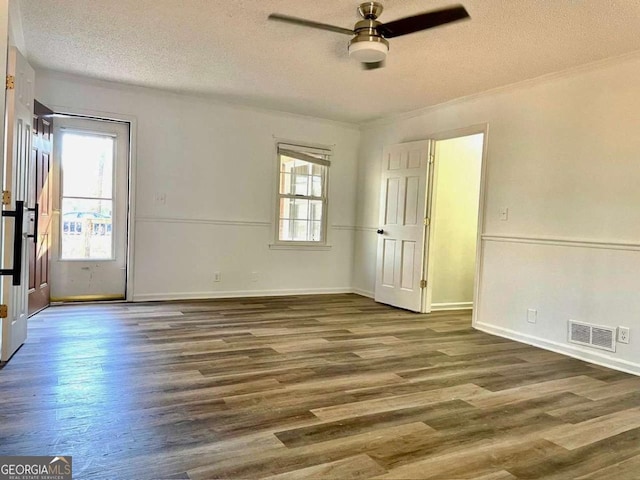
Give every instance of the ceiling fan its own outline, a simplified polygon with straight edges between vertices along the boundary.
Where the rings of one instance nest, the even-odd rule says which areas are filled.
[[[348,47],[349,55],[362,63],[364,69],[373,69],[383,67],[389,48],[389,43],[387,39],[409,34],[469,18],[469,14],[462,5],[454,5],[449,7],[395,20],[385,24],[377,21],[383,10],[383,6],[379,2],[363,2],[358,8],[358,12],[363,19],[357,22],[353,29],[349,29],[291,16],[275,13],[271,14],[268,18],[272,20],[325,30],[353,36]]]

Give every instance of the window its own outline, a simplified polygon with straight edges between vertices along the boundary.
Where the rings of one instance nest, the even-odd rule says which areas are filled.
[[[280,143],[278,147],[278,191],[277,214],[277,244],[295,244],[322,245],[326,244],[327,188],[327,181],[329,165],[330,151],[316,148],[304,147]]]
[[[61,260],[107,260],[113,258],[112,215],[114,202],[113,193],[113,185],[115,138],[109,135],[78,132],[64,132],[61,138],[62,197],[61,202]]]

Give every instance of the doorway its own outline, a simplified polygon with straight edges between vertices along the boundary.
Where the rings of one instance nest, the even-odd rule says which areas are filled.
[[[427,264],[427,283],[430,287],[426,300],[425,311],[468,309],[473,308],[479,210],[484,133],[470,135],[434,141],[434,154],[435,158],[431,196],[431,223]]]
[[[387,146],[383,152],[380,203],[375,291],[376,301],[412,311],[426,313],[436,310],[472,308],[476,289],[478,246],[481,228],[483,166],[486,125],[440,135],[430,139]]]
[[[90,118],[66,116],[57,116],[54,131],[54,209],[58,214],[54,223],[51,270],[51,301],[77,301],[122,300],[126,299],[128,219],[129,148],[129,123]]]

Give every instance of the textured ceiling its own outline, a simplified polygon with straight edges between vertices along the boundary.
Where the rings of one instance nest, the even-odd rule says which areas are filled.
[[[473,20],[389,40],[390,50],[386,69],[363,71],[347,54],[348,36],[267,21],[268,13],[277,12],[351,28],[357,19],[358,0],[90,0],[19,0],[27,55],[33,66],[132,84],[209,95],[222,100],[353,122],[360,122],[435,104],[515,82],[640,49],[640,0],[462,0]],[[451,4],[456,0],[387,0],[381,21],[387,21]]]

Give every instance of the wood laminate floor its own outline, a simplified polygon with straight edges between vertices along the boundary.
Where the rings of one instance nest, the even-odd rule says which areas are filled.
[[[492,480],[523,479],[640,479],[640,378],[590,364],[472,330],[468,312],[419,315],[384,306],[356,294],[158,303],[52,307],[30,319],[29,340],[0,373],[0,455],[73,455],[74,479],[191,479],[298,478],[463,479]]]

